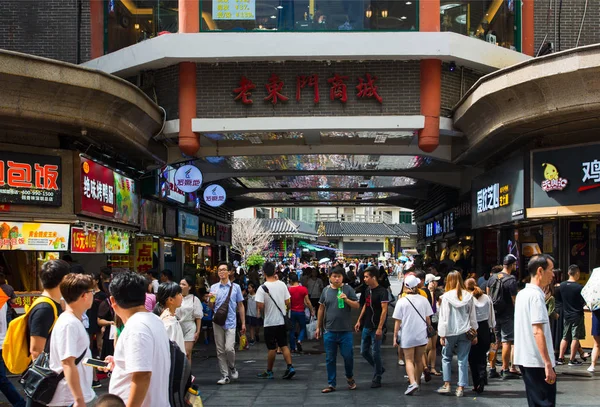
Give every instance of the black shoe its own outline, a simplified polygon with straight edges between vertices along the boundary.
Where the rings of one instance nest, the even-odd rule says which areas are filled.
[[[382,385],[380,381],[379,381],[376,380],[372,382],[371,387],[372,388],[380,388]]]
[[[100,381],[93,381],[92,384],[92,388],[98,388],[102,387],[102,383],[101,385]]]
[[[479,394],[482,394],[484,390],[484,385],[482,384],[480,384],[474,388],[474,391]]]
[[[301,342],[297,342],[297,344],[296,344],[298,352],[302,353],[303,351],[303,350]]]
[[[569,366],[580,366],[584,363],[583,362],[577,359],[570,359],[568,363]]]
[[[565,359],[563,358],[560,358],[556,359],[556,364],[559,365],[564,365],[565,363]]]
[[[285,379],[290,379],[294,376],[296,372],[294,368],[292,367],[291,367],[287,369],[286,370],[282,378]]]
[[[492,369],[489,374],[489,378],[500,378],[500,374],[498,373],[496,369]]]

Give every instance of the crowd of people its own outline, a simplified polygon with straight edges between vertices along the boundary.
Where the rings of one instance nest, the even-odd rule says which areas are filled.
[[[205,343],[214,341],[220,374],[217,384],[226,385],[239,378],[236,362],[236,341],[249,348],[262,339],[267,348],[267,369],[256,374],[259,379],[275,379],[276,354],[282,354],[285,365],[282,379],[292,379],[296,374],[292,359],[294,353],[303,351],[308,321],[313,321],[315,339],[324,341],[327,384],[321,393],[332,393],[338,389],[336,370],[338,350],[343,361],[347,389],[355,390],[353,333],[361,334],[360,354],[373,369],[371,388],[381,388],[385,370],[380,347],[393,326],[393,342],[398,351],[398,364],[405,366],[408,381],[405,395],[416,395],[433,376],[442,376],[443,383],[436,392],[464,396],[471,378],[473,392],[482,393],[490,378],[523,379],[530,406],[556,405],[556,364],[580,365],[591,356],[590,373],[594,371],[600,344],[600,322],[597,311],[593,315],[594,348],[591,355],[582,351],[580,341],[585,338],[584,310],[578,266],[569,267],[567,281],[559,282],[552,257],[538,254],[529,261],[525,286],[515,277],[517,258],[508,254],[490,275],[477,279],[456,269],[442,274],[434,266],[425,271],[411,263],[379,264],[373,259],[359,262],[334,262],[315,266],[307,264],[294,268],[287,264],[265,263],[260,270],[253,268],[248,274],[225,261],[217,266],[218,282],[198,288],[196,281],[187,277],[176,283],[170,270],[145,274],[130,272],[113,273],[107,267],[94,274],[85,271],[81,266],[56,259],[43,264],[41,271],[42,295],[27,312],[26,338],[31,360],[48,357],[48,367],[61,377],[48,403],[42,404],[32,396],[24,400],[6,377],[5,369],[0,369],[0,388],[14,406],[170,406],[172,345],[191,363],[193,346],[202,336]],[[110,373],[109,395],[98,398],[93,390]],[[0,340],[7,334],[7,304],[0,309]],[[391,291],[390,276],[396,275],[403,288],[397,297]],[[452,389],[454,355],[458,362],[456,389]],[[95,358],[105,362],[105,366],[92,367],[87,358]],[[500,373],[496,369],[496,351],[502,352]],[[438,351],[441,355],[441,373],[436,362]],[[563,359],[570,343],[570,361]],[[555,344],[558,330],[561,344]]]

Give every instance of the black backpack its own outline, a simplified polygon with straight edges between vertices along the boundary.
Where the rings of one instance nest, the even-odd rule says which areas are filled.
[[[508,305],[503,286],[503,281],[510,278],[514,278],[514,276],[502,273],[498,273],[495,278],[489,286],[490,292],[489,296],[493,303],[495,314],[501,315],[508,309]],[[499,274],[502,274],[502,277],[500,278]]]
[[[185,354],[174,341],[170,341],[170,354],[171,364],[169,378],[169,399],[171,407],[182,407],[186,406],[185,401],[185,397],[188,389],[191,385],[191,365]]]

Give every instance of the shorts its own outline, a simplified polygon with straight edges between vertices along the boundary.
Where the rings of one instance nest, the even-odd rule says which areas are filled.
[[[263,325],[263,323],[262,318],[259,318],[250,316],[246,316],[246,324],[249,326],[259,327]]]
[[[582,315],[577,321],[573,321],[569,322],[565,320],[563,326],[564,327],[563,332],[563,339],[568,341],[572,339],[577,340],[584,340],[586,336],[584,318]]]
[[[180,326],[181,326],[185,342],[192,342],[194,341],[194,337],[196,330],[196,323],[193,321],[183,321],[185,322],[180,322]]]
[[[598,310],[593,312],[592,319],[592,330],[591,334],[594,336],[600,336],[600,310]]]
[[[496,337],[500,339],[502,343],[510,342],[514,342],[514,318],[509,318],[503,317],[499,319],[497,316],[495,329]]]
[[[274,350],[278,347],[284,347],[288,346],[288,332],[284,324],[277,326],[264,327],[264,339],[268,350]]]

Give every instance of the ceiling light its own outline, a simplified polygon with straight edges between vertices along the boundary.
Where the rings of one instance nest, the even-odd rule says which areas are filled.
[[[387,18],[388,16],[388,10],[384,9],[381,14],[383,18]]]
[[[370,5],[365,12],[366,19],[367,18],[371,18],[372,16],[372,11]]]
[[[278,18],[274,15],[273,15],[269,18],[274,19]]]
[[[401,19],[401,20],[405,20],[408,18],[406,16],[402,16]]]
[[[134,27],[136,30],[139,30],[140,26],[139,24],[135,24]]]
[[[404,4],[409,5],[413,4],[412,3],[411,1],[408,1]]]
[[[455,19],[456,22],[462,25],[465,25],[466,23],[466,14],[462,14],[458,16]]]
[[[440,13],[443,14],[444,14],[445,11],[458,7],[460,7],[460,4],[452,3],[450,4],[445,4],[440,6]]]
[[[280,5],[275,8],[279,9],[283,9],[283,7],[284,6]]]
[[[256,136],[251,136],[247,139],[253,144],[262,144],[262,141],[260,137]]]
[[[386,142],[387,136],[385,135],[376,135],[374,142],[375,143],[382,144]]]

